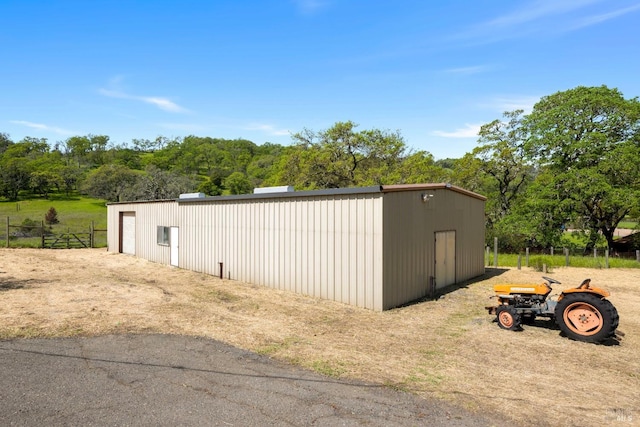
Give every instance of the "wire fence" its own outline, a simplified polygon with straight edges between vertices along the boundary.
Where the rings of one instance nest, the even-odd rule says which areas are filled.
[[[525,248],[521,253],[513,254],[498,253],[499,244],[495,238],[493,251],[488,245],[485,249],[485,265],[495,267],[502,266],[533,267],[539,270],[543,271],[550,267],[570,266],[610,268],[612,263],[621,264],[625,266],[636,263],[640,265],[640,250],[620,251],[611,251],[606,248],[567,247],[533,248]]]

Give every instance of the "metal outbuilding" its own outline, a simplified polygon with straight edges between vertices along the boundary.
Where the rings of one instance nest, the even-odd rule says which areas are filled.
[[[485,197],[449,184],[413,184],[311,191],[261,192],[246,195],[207,197],[198,192],[171,200],[113,203],[108,205],[108,251],[134,255],[155,262],[232,279],[341,302],[379,311],[389,309],[439,292],[447,286],[484,274],[484,209]]]

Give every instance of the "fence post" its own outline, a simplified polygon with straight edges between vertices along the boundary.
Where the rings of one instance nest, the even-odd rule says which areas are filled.
[[[521,262],[522,256],[520,253],[518,256],[517,265],[517,269],[520,270],[521,270]]]
[[[489,266],[490,264],[490,248],[487,244],[486,249],[486,265]]]
[[[594,259],[597,259],[597,249],[598,248],[594,247],[593,252]]]
[[[565,253],[565,263],[568,268],[569,265],[569,249],[567,248],[563,248],[563,249]]]
[[[550,248],[550,255],[553,256],[554,254],[554,248],[552,245]]]
[[[6,218],[6,239],[7,239],[6,243],[6,247],[8,248],[10,247],[9,242],[10,238],[9,240],[10,220],[8,216]]]
[[[607,248],[605,251],[605,266],[608,270],[609,266],[609,251]]]
[[[497,268],[498,264],[498,238],[496,237],[494,237],[494,268]]]
[[[529,267],[529,247],[527,247],[525,251],[526,255],[525,262],[525,266],[528,267]]]
[[[94,246],[94,233],[95,231],[94,222],[92,219],[90,227],[90,234],[89,238],[90,248],[93,248]]]
[[[640,261],[640,250],[636,250],[636,259],[639,263]]]

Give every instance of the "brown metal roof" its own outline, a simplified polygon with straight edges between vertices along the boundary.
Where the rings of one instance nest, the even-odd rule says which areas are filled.
[[[390,185],[329,189],[269,193],[215,196],[210,196],[202,198],[174,199],[115,202],[107,204],[110,205],[136,203],[171,202],[177,202],[181,204],[192,203],[200,203],[210,201],[225,201],[255,199],[284,198],[309,197],[315,197],[333,195],[342,195],[376,193],[429,190],[445,189],[460,193],[481,200],[486,201],[486,197],[454,185],[447,183],[425,183],[423,184],[408,184]]]
[[[485,201],[488,199],[485,196],[475,193],[457,186],[455,186],[449,183],[431,183],[427,184],[410,184],[388,185],[382,185],[382,192],[394,192],[401,191],[424,190],[446,189],[460,193],[472,197]]]

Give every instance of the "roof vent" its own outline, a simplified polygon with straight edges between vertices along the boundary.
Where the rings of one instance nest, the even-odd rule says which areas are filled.
[[[275,187],[270,187],[254,188],[254,194],[262,194],[275,193],[294,192],[294,187],[292,186],[273,186]]]
[[[201,199],[206,197],[204,193],[184,193],[179,195],[179,199]]]

